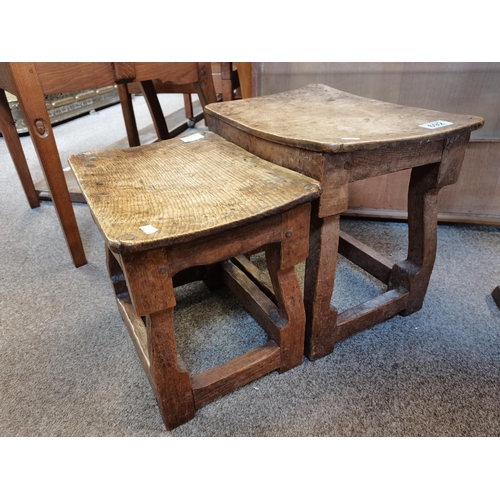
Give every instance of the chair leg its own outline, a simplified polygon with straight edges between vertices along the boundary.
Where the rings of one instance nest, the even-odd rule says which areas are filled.
[[[234,99],[233,93],[232,68],[232,63],[224,62],[226,63],[221,63],[221,75],[222,97],[222,101],[230,101]]]
[[[243,99],[252,97],[252,62],[237,62],[236,65],[238,73],[239,83],[240,81],[241,96]]]
[[[140,140],[132,101],[132,97],[128,90],[127,84],[117,84],[118,92],[125,124],[128,141],[130,147],[140,146]]]
[[[195,120],[193,106],[191,96],[191,94],[183,94],[185,111],[185,115],[187,119],[190,128],[194,127],[195,123]]]
[[[62,166],[61,161],[43,96],[43,91],[36,77],[36,70],[29,64],[16,65],[15,71],[16,75],[17,95],[21,108],[25,116],[30,135],[38,155],[65,238],[75,266],[78,267],[87,263],[77,223]]]
[[[170,134],[166,122],[153,81],[149,80],[141,82],[141,87],[151,115],[158,139],[159,141],[170,139]]]
[[[0,91],[0,130],[4,138],[25,193],[31,208],[35,208],[40,206],[40,204],[26,160],[22,147],[10,110],[6,96],[4,91]]]

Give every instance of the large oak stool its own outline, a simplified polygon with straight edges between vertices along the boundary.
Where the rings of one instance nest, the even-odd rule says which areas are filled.
[[[323,85],[313,84],[296,90],[268,96],[207,105],[204,116],[210,130],[264,159],[317,179],[322,186],[322,195],[312,212],[309,256],[306,264],[304,293],[307,318],[305,353],[312,361],[331,353],[335,343],[397,314],[407,315],[419,310],[422,306],[435,260],[437,239],[437,197],[440,189],[457,181],[471,131],[482,127],[482,118],[402,106],[352,95]],[[395,263],[339,230],[340,215],[348,208],[349,184],[355,181],[403,170],[412,169],[408,195],[409,244],[407,260]],[[374,299],[340,313],[331,306],[338,252],[387,285],[387,291]]]
[[[262,160],[212,133],[206,131],[199,140],[184,143],[180,138],[128,149],[91,152],[70,157],[69,161],[106,244],[108,268],[119,308],[155,394],[166,426],[169,430],[193,418],[197,409],[216,398],[274,370],[283,372],[303,363],[305,315],[301,289],[293,266],[307,258],[311,201],[320,196],[320,186],[312,179]],[[221,277],[268,334],[268,343],[218,367],[192,377],[176,350],[173,317],[175,303],[174,286],[202,279],[210,286],[215,286]],[[247,276],[244,258],[239,256],[264,246],[272,284],[270,289],[260,288]]]

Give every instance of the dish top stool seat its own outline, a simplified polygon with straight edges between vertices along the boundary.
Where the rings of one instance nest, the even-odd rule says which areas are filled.
[[[180,138],[128,149],[97,151],[71,156],[69,161],[106,244],[108,268],[120,310],[157,399],[166,427],[171,429],[193,418],[196,409],[222,395],[274,370],[286,371],[302,363],[304,347],[305,313],[301,292],[294,266],[307,258],[310,214],[310,202],[320,196],[320,186],[312,179],[262,160],[212,133],[206,132],[188,137],[189,143]],[[269,339],[266,344],[207,372],[191,377],[185,363],[177,356],[173,325],[174,287],[202,278],[210,288],[225,282],[267,332]],[[247,263],[242,255],[261,247],[265,248],[270,280],[269,290],[260,288],[247,276]],[[274,302],[268,296],[271,290]]]
[[[306,266],[304,297],[307,317],[306,338],[306,355],[313,361],[333,351],[335,343],[399,313],[406,315],[421,309],[435,260],[437,240],[437,197],[440,189],[457,181],[470,133],[483,125],[483,118],[403,106],[357,96],[318,83],[288,92],[238,101],[209,104],[205,110],[205,120],[210,130],[264,159],[317,179],[322,186],[322,194],[311,218],[310,251]],[[409,232],[408,255],[406,260],[395,263],[339,230],[340,215],[348,208],[349,183],[398,171],[412,168],[408,197],[408,218]],[[343,255],[387,285],[387,292],[372,300],[338,314],[331,304],[338,252]]]

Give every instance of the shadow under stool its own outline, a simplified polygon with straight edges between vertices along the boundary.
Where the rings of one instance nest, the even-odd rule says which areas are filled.
[[[437,242],[437,197],[440,189],[457,181],[471,131],[483,126],[483,118],[403,106],[356,96],[317,83],[298,89],[278,94],[235,101],[209,104],[205,110],[205,119],[209,129],[261,158],[311,177],[320,182],[323,195],[314,205],[311,217],[310,250],[306,265],[304,295],[307,319],[305,353],[311,361],[332,353],[335,343],[398,314],[409,315],[422,307],[435,259]],[[398,171],[412,169],[408,195],[408,254],[405,260],[395,263],[340,230],[340,215],[348,209],[349,183]],[[380,296],[340,313],[331,305],[337,260],[339,253],[386,285],[388,290]]]
[[[493,290],[492,295],[494,301],[498,308],[500,309],[500,286],[498,286]]]
[[[305,312],[301,290],[294,266],[307,258],[311,202],[319,197],[320,189],[316,180],[260,159],[211,132],[207,132],[127,149],[96,151],[70,156],[69,161],[97,225],[105,241],[108,267],[118,306],[158,402],[165,425],[169,430],[192,419],[197,408],[272,371],[284,372],[302,363],[304,350]],[[210,289],[226,284],[268,334],[267,343],[215,368],[194,376],[177,353],[174,331],[175,286],[202,279]],[[272,289],[262,287],[248,275],[242,255],[264,247]]]

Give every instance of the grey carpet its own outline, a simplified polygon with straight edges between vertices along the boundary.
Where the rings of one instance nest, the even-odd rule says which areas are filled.
[[[171,432],[165,430],[152,392],[117,309],[105,269],[103,243],[85,204],[74,205],[89,264],[78,269],[73,267],[52,203],[44,201],[39,209],[30,210],[2,138],[0,142],[1,218],[3,234],[0,252],[0,436],[498,436],[500,432],[500,313],[489,294],[500,282],[500,228],[441,224],[436,265],[423,309],[407,318],[398,316],[338,344],[333,354],[315,362],[308,362],[284,374],[270,374],[198,410],[195,419]],[[179,350],[194,374],[228,360],[265,341],[264,333],[226,290],[211,294],[201,283],[179,288],[175,321]],[[68,155],[107,146],[126,136],[118,105],[58,126],[54,128],[64,166]],[[407,231],[404,223],[344,220],[343,229],[398,260],[405,255]],[[333,302],[341,310],[377,295],[381,289],[378,283],[341,258]],[[35,180],[42,175],[28,136],[22,139]]]

